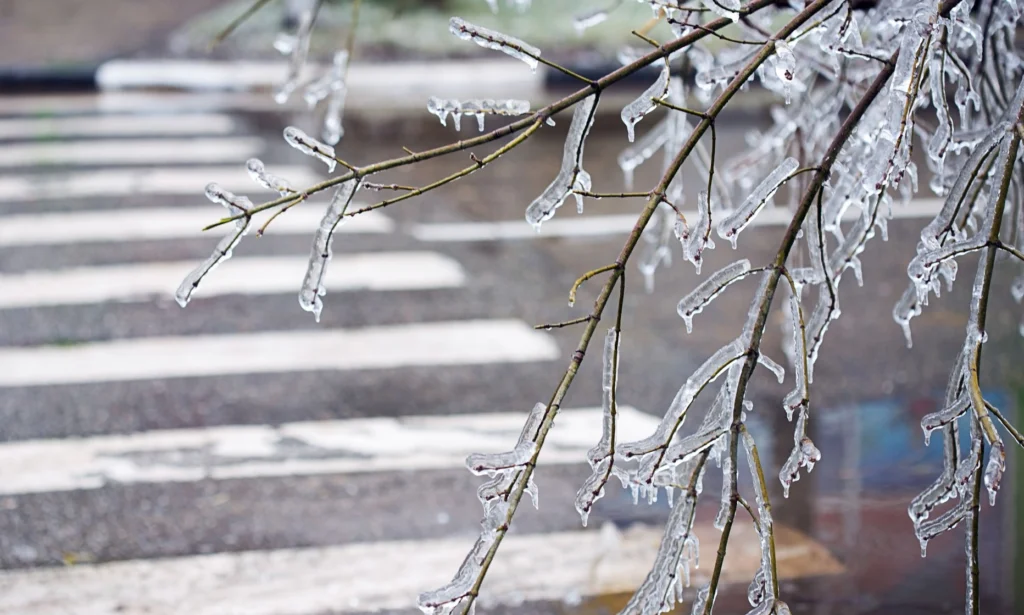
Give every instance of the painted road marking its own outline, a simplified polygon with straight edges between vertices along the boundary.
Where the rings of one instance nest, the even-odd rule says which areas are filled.
[[[258,137],[218,137],[210,138],[64,140],[53,142],[29,142],[14,144],[5,144],[0,150],[0,167],[16,167],[58,165],[139,165],[183,163],[187,164],[241,161],[260,153],[264,147],[264,141]]]
[[[103,137],[153,135],[173,135],[230,134],[235,128],[235,123],[229,115],[221,113],[194,113],[189,114],[133,115],[111,115],[91,117],[70,116],[62,117],[39,117],[0,119],[0,139],[63,139],[69,137]]]
[[[209,182],[218,182],[228,190],[249,195],[256,202],[260,201],[252,194],[265,194],[267,201],[277,195],[257,187],[240,162],[234,165],[179,168],[160,168],[104,170],[52,174],[8,175],[0,176],[0,202],[31,201],[50,199],[66,200],[87,197],[113,197],[137,194],[173,194],[190,195],[201,201],[206,201],[203,192]],[[287,179],[297,186],[306,186],[321,181],[322,177],[303,166],[281,166],[269,169],[275,174]]]
[[[207,237],[214,242],[227,231],[216,229],[202,233],[202,228],[224,217],[227,211],[214,205],[210,206],[146,208],[61,212],[4,216],[0,218],[0,247],[36,245],[50,245],[194,238]],[[267,228],[265,235],[298,234],[312,236],[322,217],[327,204],[314,202],[294,207],[274,220]],[[377,211],[369,211],[350,219],[336,230],[342,234],[373,233],[390,233],[394,227],[393,221]],[[258,229],[263,223],[263,219],[256,218],[253,225]]]
[[[9,387],[225,375],[330,370],[382,369],[415,366],[470,365],[553,360],[561,354],[552,337],[520,321],[496,319],[436,322],[349,329],[327,329],[243,334],[145,338],[83,344],[76,346],[47,346],[0,349],[0,386]]]
[[[26,441],[0,445],[0,495],[98,489],[108,484],[152,483],[350,473],[464,468],[466,456],[475,452],[502,452],[515,444],[527,413],[500,413],[298,422],[276,426],[235,426],[145,432],[129,435]],[[584,463],[586,453],[600,437],[602,417],[600,408],[562,409],[544,445],[543,464]],[[636,441],[651,434],[659,424],[656,418],[625,406],[618,408],[617,437]]]
[[[100,303],[108,301],[137,301],[170,296],[186,274],[199,263],[192,261],[117,265],[36,271],[10,275],[0,275],[0,308],[12,308]],[[369,290],[374,291],[452,288],[464,285],[465,277],[459,263],[435,252],[410,252],[348,254],[335,257],[327,270],[325,284],[329,291]],[[233,294],[259,295],[297,292],[307,268],[307,257],[238,257],[223,263],[205,279],[196,292],[196,298]]]
[[[17,571],[0,572],[0,612],[40,615],[88,614],[207,615],[310,615],[326,612],[370,612],[387,609],[414,611],[417,593],[447,584],[469,550],[472,538],[459,538],[361,543],[327,547],[228,553]],[[570,593],[585,597],[632,592],[642,582],[653,562],[664,530],[639,523],[621,532],[608,525],[600,531],[576,531],[506,536],[482,587],[481,606],[564,600]],[[845,569],[821,544],[780,524],[775,524],[777,565],[780,581],[842,574]],[[723,584],[746,587],[760,565],[760,549],[752,523],[735,523],[720,579]],[[694,528],[702,549],[702,564],[712,560],[720,532],[705,521]],[[712,566],[704,565],[692,572],[693,587],[707,583]],[[688,600],[696,590],[687,589]]]

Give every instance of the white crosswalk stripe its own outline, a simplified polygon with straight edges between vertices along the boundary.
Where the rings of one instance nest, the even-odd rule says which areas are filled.
[[[47,331],[41,344],[0,346],[0,416],[28,396],[41,427],[0,436],[0,542],[12,548],[0,551],[0,611],[30,615],[143,613],[158,615],[353,613],[413,607],[417,593],[448,581],[473,542],[465,527],[417,529],[413,538],[396,524],[415,515],[426,500],[467,503],[478,513],[472,494],[454,491],[476,482],[464,469],[468,453],[505,451],[515,444],[526,412],[483,395],[461,408],[450,408],[454,387],[493,378],[524,409],[537,401],[520,383],[540,373],[555,374],[571,351],[551,333],[512,317],[490,297],[493,281],[471,275],[476,263],[452,257],[443,244],[538,236],[525,222],[399,225],[379,211],[359,216],[337,229],[353,242],[336,251],[327,270],[325,315],[344,314],[343,326],[315,325],[296,303],[286,317],[260,311],[270,296],[296,295],[305,273],[311,236],[321,219],[327,199],[310,200],[276,219],[266,235],[306,237],[307,241],[252,241],[205,279],[188,311],[169,304],[175,287],[201,257],[189,261],[171,240],[208,240],[210,250],[224,231],[200,232],[225,213],[202,197],[205,184],[214,181],[259,203],[276,195],[258,188],[243,168],[246,157],[265,158],[268,170],[302,187],[323,181],[322,165],[282,163],[247,126],[244,117],[217,107],[218,96],[135,94],[22,101],[0,98],[0,171],[0,216],[0,249],[15,262],[0,277],[0,317]],[[642,523],[624,531],[552,531],[557,525],[509,534],[483,591],[493,605],[628,592],[641,581],[655,555],[662,528]],[[559,480],[578,470],[601,433],[602,410],[592,407],[561,407],[539,460]],[[837,573],[843,567],[819,544],[778,524],[781,578]],[[633,215],[550,220],[540,236],[585,237],[629,231]],[[733,529],[743,536],[724,567],[723,583],[748,583],[760,562],[752,526],[746,522]],[[655,431],[659,420],[630,406],[618,406],[617,438],[638,439]],[[317,534],[341,514],[362,516],[377,532],[371,538]],[[328,489],[293,486],[303,480],[342,485],[353,508],[341,510]],[[357,484],[371,484],[391,506],[363,509]],[[697,533],[711,545],[719,531],[702,523]],[[76,313],[104,316],[76,330]],[[147,319],[146,328],[119,328],[118,320]],[[243,404],[233,396],[240,380],[251,395]],[[216,329],[205,321],[237,323],[230,332]],[[127,427],[116,422],[126,412],[140,420]],[[131,209],[108,201],[134,196]],[[64,568],[51,567],[62,560],[87,562]],[[42,107],[54,117],[27,117]],[[47,420],[69,424],[48,432]],[[273,526],[275,514],[286,519],[287,527]],[[398,495],[406,484],[422,491]],[[344,312],[356,296],[361,308]],[[559,512],[578,520],[571,506]]]
[[[0,227],[0,247],[68,244],[197,238],[202,228],[222,218],[226,211],[214,205],[189,207],[148,207],[144,209],[115,209],[111,210],[60,212],[5,216]],[[326,205],[312,201],[290,209],[287,214],[278,217],[266,228],[265,235],[301,234],[309,237],[322,218]],[[376,234],[392,232],[394,225],[391,220],[378,212],[371,211],[352,218],[336,230],[342,234],[372,233]]]
[[[187,195],[197,200],[205,200],[202,195],[206,185],[211,182],[218,182],[226,189],[247,194],[257,193],[256,186],[242,166],[243,159],[236,165],[180,168],[119,169],[53,174],[10,175],[0,176],[0,202],[27,201],[58,199],[63,201],[93,197],[115,197],[135,195]],[[271,169],[275,174],[284,177],[298,185],[310,185],[322,179],[307,167],[282,165]],[[265,193],[267,200],[275,197],[269,193]]]
[[[196,266],[191,261],[107,266],[29,272],[13,275],[0,275],[0,308],[27,307],[141,300],[169,296],[183,277]],[[461,268],[454,260],[432,252],[400,252],[345,255],[335,259],[325,276],[325,283],[333,291],[369,290],[374,291],[450,288],[461,286],[466,279]],[[229,294],[261,295],[296,291],[306,268],[306,258],[297,257],[254,257],[234,258],[220,265],[195,292],[197,298]]]
[[[134,339],[69,346],[0,349],[0,387],[53,385],[60,384],[177,378],[233,374],[282,373],[315,370],[350,370],[395,368],[411,366],[441,366],[553,360],[558,356],[558,348],[548,335],[515,320],[477,320],[424,323],[343,330],[322,329],[311,331],[268,332],[237,335],[217,335]]]
[[[221,135],[233,132],[236,124],[230,115],[222,113],[196,113],[190,114],[146,115],[117,115],[94,117],[55,117],[0,119],[0,139],[11,140],[25,139],[40,140],[49,139],[58,140],[76,137],[97,137],[159,135]]]
[[[42,440],[0,444],[0,495],[95,489],[111,484],[170,482],[324,474],[463,468],[466,456],[475,452],[495,453],[506,449],[522,429],[523,413],[490,413],[484,414],[297,422],[278,426],[236,426],[183,430],[165,430],[118,436],[105,436],[72,440]],[[600,437],[601,409],[563,409],[545,445],[544,465],[577,463]],[[636,440],[652,432],[658,422],[652,417],[627,406],[618,407],[618,437]],[[189,451],[207,450],[205,455],[189,455]]]
[[[112,139],[8,144],[0,150],[0,167],[11,167],[71,165],[140,165],[190,163],[214,163],[244,160],[257,154],[262,148],[262,141],[255,137],[222,137],[216,138],[160,139]]]

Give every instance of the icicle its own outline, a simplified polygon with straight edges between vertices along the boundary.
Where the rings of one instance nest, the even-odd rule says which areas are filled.
[[[332,254],[332,244],[336,228],[345,221],[344,215],[356,191],[357,180],[348,180],[337,188],[325,213],[314,235],[313,244],[301,290],[298,297],[301,309],[313,313],[318,323],[323,306],[321,297],[327,293],[324,284],[327,266]]]
[[[724,291],[727,286],[740,279],[750,270],[750,263],[747,258],[730,264],[711,275],[695,289],[680,301],[677,307],[677,311],[684,321],[688,333],[692,333],[692,321],[694,316],[699,313],[719,295]]]
[[[640,137],[638,141],[626,148],[619,154],[617,161],[623,173],[627,190],[631,190],[633,186],[633,173],[638,166],[649,159],[672,138],[671,123],[674,117],[670,116],[662,120],[652,129]],[[672,202],[678,207],[678,203]]]
[[[292,125],[284,129],[284,137],[287,143],[304,154],[315,157],[326,164],[329,172],[333,172],[336,166],[335,151],[333,147],[322,143],[310,137],[305,133]]]
[[[719,223],[717,230],[719,236],[730,241],[735,250],[739,233],[751,222],[766,202],[771,198],[781,185],[799,166],[799,162],[791,157],[786,159],[768,175],[746,199],[738,209]]]
[[[997,494],[1006,465],[1005,445],[1001,441],[993,444],[989,452],[989,459],[984,472],[983,479],[984,484],[989,494],[989,501],[991,506],[995,506]]]
[[[534,72],[538,65],[537,57],[541,55],[541,50],[518,39],[493,30],[471,24],[458,17],[452,17],[449,24],[449,31],[460,39],[471,41],[483,47],[500,51],[527,64]]]
[[[688,584],[690,555],[695,552],[697,545],[695,535],[691,533],[695,516],[696,497],[688,495],[681,503],[674,508],[669,519],[653,565],[644,580],[622,610],[621,614],[648,613],[656,614],[670,611],[682,598],[683,586]],[[684,575],[680,579],[680,569]]]
[[[575,109],[563,150],[562,163],[558,174],[548,187],[530,204],[526,211],[526,219],[538,231],[543,222],[551,218],[564,201],[580,182],[580,176],[583,175],[582,164],[583,151],[586,138],[594,119],[597,100],[595,95],[591,95],[579,102]],[[589,184],[589,175],[584,175],[585,181]]]
[[[574,28],[578,36],[582,36],[584,32],[588,29],[606,21],[609,17],[609,13],[607,9],[594,9],[578,14],[572,18]]]
[[[646,89],[639,97],[625,106],[620,115],[622,120],[626,127],[629,142],[633,143],[635,136],[634,127],[643,117],[655,109],[657,105],[653,100],[663,98],[668,92],[670,73],[667,63],[653,84]]]
[[[915,286],[911,284],[904,292],[900,299],[894,307],[893,312],[893,317],[895,321],[902,329],[909,349],[913,347],[910,323],[911,319],[915,317],[921,313],[921,308]]]
[[[248,232],[251,221],[250,216],[243,216],[234,222],[235,229],[221,240],[212,254],[202,263],[187,275],[177,289],[175,295],[176,302],[184,308],[189,302],[194,292],[205,277],[222,262],[230,258],[234,247],[239,243],[244,235]],[[206,197],[211,201],[227,208],[231,218],[248,212],[253,206],[252,202],[245,196],[237,196],[215,183],[209,183],[205,190]]]
[[[251,158],[246,163],[246,168],[251,178],[259,185],[270,190],[279,192],[282,197],[297,192],[288,181],[275,175],[266,172],[264,164],[258,158]]]
[[[499,100],[489,99],[472,99],[464,102],[454,99],[441,99],[437,97],[429,97],[427,107],[427,111],[439,118],[442,125],[446,125],[447,116],[451,114],[456,122],[456,128],[460,129],[461,115],[475,116],[480,131],[484,131],[484,120],[486,115],[514,116],[530,113],[530,103],[524,100],[506,99]]]

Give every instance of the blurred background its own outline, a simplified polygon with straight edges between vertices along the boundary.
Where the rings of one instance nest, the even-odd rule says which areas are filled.
[[[242,165],[253,156],[299,187],[328,178],[325,166],[285,145],[281,129],[294,124],[315,135],[322,119],[298,97],[276,106],[270,93],[286,62],[272,47],[279,32],[293,29],[304,2],[273,1],[212,51],[208,42],[250,3],[212,0],[5,0],[0,7],[0,612],[13,614],[116,613],[288,614],[414,612],[415,594],[448,581],[479,529],[478,480],[462,466],[466,453],[510,448],[530,407],[549,398],[578,340],[578,330],[535,330],[532,325],[584,315],[599,285],[584,285],[575,308],[566,307],[567,290],[582,273],[613,261],[644,202],[637,199],[589,199],[581,217],[568,205],[538,235],[522,219],[524,209],[557,172],[569,114],[480,172],[438,190],[356,219],[341,229],[320,324],[295,301],[312,235],[327,200],[317,197],[280,217],[262,237],[249,236],[184,311],[172,299],[179,280],[211,251],[224,230],[199,231],[223,213],[202,196],[211,180],[260,202],[276,196],[254,187]],[[815,370],[810,433],[824,457],[783,499],[777,480],[770,481],[784,597],[796,613],[962,613],[965,554],[960,530],[935,539],[922,559],[906,505],[942,471],[941,447],[923,443],[919,418],[937,409],[963,335],[970,290],[966,277],[913,321],[913,350],[891,318],[921,228],[938,205],[925,191],[862,256],[865,285],[845,276],[841,318],[830,327]],[[554,0],[492,14],[484,0],[363,0],[339,157],[361,165],[435,147],[478,132],[470,120],[457,132],[426,112],[426,99],[515,96],[539,107],[572,90],[563,79],[460,42],[446,31],[451,14],[527,39],[552,59],[589,75],[617,67],[616,54],[651,17],[648,6],[626,2],[609,21],[578,36],[569,19],[580,3]],[[649,568],[669,509],[666,501],[638,505],[614,483],[583,529],[572,503],[600,428],[599,352],[590,353],[539,469],[540,509],[522,507],[479,610],[488,613],[615,614]],[[631,268],[625,310],[619,397],[625,429],[648,433],[688,374],[740,329],[756,284],[738,283],[697,318],[689,335],[674,308],[699,280],[691,266],[680,260],[657,272],[652,293]],[[1024,613],[1024,478],[1014,449],[998,503],[982,510],[983,612]],[[1024,425],[1021,310],[1005,291],[991,300],[984,383],[995,404]],[[641,75],[608,91],[587,145],[586,164],[600,192],[626,190],[616,156],[627,145],[619,111],[650,79]],[[753,380],[751,425],[772,478],[793,445],[781,401],[790,388],[759,372]],[[768,126],[773,97],[752,87],[719,121],[719,156],[738,155],[751,131]],[[752,527],[739,517],[719,609],[742,613],[759,553]],[[313,37],[311,62],[327,63],[351,29],[351,2],[326,2]],[[697,518],[703,558],[693,584],[705,583],[714,556],[720,479],[711,471]],[[380,174],[374,182],[420,186],[450,174],[471,162],[464,153]],[[784,226],[769,223],[744,232],[738,250],[756,266],[774,257]],[[763,350],[782,362],[783,315],[774,313]],[[723,240],[709,255],[704,274],[739,258]],[[638,190],[657,182],[660,160],[637,169]],[[389,195],[363,191],[355,199],[366,205]],[[996,274],[1009,285],[1011,266],[1002,262]],[[652,115],[637,126],[641,134],[658,120]]]

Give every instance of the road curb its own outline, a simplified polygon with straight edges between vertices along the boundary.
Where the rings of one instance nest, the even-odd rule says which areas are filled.
[[[0,91],[7,93],[31,93],[95,91],[98,87],[96,76],[101,65],[63,68],[7,67],[0,67]]]

